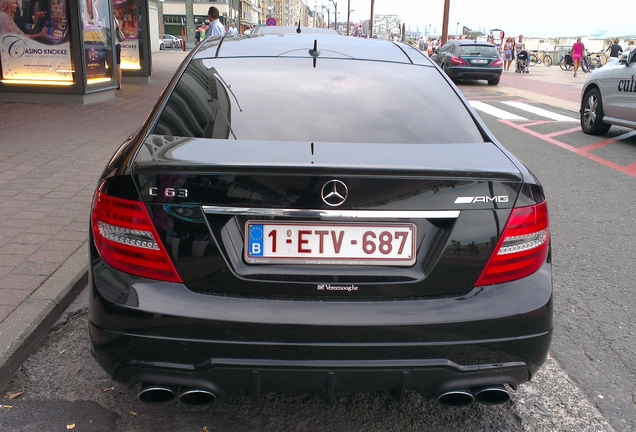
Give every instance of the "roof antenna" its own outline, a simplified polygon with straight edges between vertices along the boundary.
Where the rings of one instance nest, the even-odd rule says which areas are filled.
[[[300,19],[303,15],[303,8],[304,4],[302,3],[301,2],[300,12],[298,22],[298,27],[296,31],[299,35],[301,32],[301,19]]]
[[[313,66],[315,69],[317,60],[321,53],[317,46],[317,41],[315,38],[314,43],[314,48],[309,50],[309,54],[313,57]]]

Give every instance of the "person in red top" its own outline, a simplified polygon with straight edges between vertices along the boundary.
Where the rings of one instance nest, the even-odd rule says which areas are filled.
[[[580,66],[581,61],[585,52],[585,48],[583,43],[581,41],[581,37],[578,37],[576,42],[572,45],[572,58],[574,66],[574,77],[577,77],[577,72]]]

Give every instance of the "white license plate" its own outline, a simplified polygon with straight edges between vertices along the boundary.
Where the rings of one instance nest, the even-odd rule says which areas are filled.
[[[487,64],[488,62],[488,60],[482,59],[478,59],[470,61],[474,64]]]
[[[282,264],[365,265],[411,266],[416,262],[416,226],[412,224],[364,224],[360,223],[344,224],[327,223],[323,224],[249,221],[246,225],[245,256],[246,261],[251,264]]]

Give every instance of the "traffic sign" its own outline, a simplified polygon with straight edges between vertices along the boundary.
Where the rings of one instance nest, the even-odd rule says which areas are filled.
[[[273,17],[269,17],[266,22],[267,26],[276,26],[276,19]]]

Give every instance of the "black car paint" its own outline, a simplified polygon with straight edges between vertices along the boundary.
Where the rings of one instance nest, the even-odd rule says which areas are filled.
[[[275,153],[266,145],[249,158],[256,162],[246,163],[227,155],[225,161],[211,157],[188,158],[164,152],[150,156],[142,151],[188,63],[203,56],[204,48],[221,50],[221,41],[208,41],[188,57],[141,130],[122,146],[105,169],[99,190],[117,197],[144,201],[180,274],[184,275],[184,284],[160,282],[124,274],[104,263],[91,240],[91,279],[90,326],[93,354],[113,379],[131,386],[141,382],[208,388],[220,396],[245,391],[257,399],[260,392],[269,390],[310,392],[357,391],[416,389],[429,398],[449,389],[505,382],[514,387],[528,380],[546,359],[552,332],[551,256],[536,274],[512,283],[477,288],[471,287],[490,255],[478,243],[492,242],[493,229],[475,230],[474,226],[499,226],[493,231],[499,235],[512,207],[536,204],[545,200],[541,186],[527,168],[501,147],[450,82],[437,68],[437,79],[445,79],[479,131],[480,143],[454,147],[456,154],[445,154],[443,145],[423,145],[430,163],[423,168],[412,158],[387,168],[385,152],[343,152],[343,164],[335,166],[308,151],[310,142],[294,143],[302,151],[293,159],[293,150]],[[255,195],[266,196],[267,206],[314,208],[320,206],[314,188],[334,176],[350,179],[377,179],[375,185],[355,194],[360,201],[350,208],[402,209],[424,205],[462,210],[462,217],[453,221],[418,221],[426,233],[437,233],[434,260],[411,270],[362,268],[312,269],[306,274],[291,266],[249,269],[236,254],[231,256],[219,241],[222,228],[232,217],[202,214],[200,203],[264,205]],[[508,204],[487,203],[452,205],[452,197],[503,194],[513,197]],[[151,185],[192,191],[191,200],[177,196],[161,201],[147,193]],[[356,284],[360,289],[319,295],[315,285],[322,282]],[[456,266],[468,259],[456,249],[459,242],[469,251],[472,260],[458,284]],[[311,177],[302,189],[310,199],[299,198],[299,186],[289,175],[299,169]],[[220,181],[243,192],[233,197],[213,192]],[[394,191],[403,188],[419,198],[417,202],[395,199]],[[207,242],[202,254],[193,254],[194,241]],[[385,188],[393,199],[384,203],[377,196]],[[403,62],[432,67],[426,58]],[[231,236],[241,246],[241,223]],[[253,147],[253,143],[224,140],[226,144]],[[317,142],[313,149],[329,148],[335,144]],[[325,38],[324,46],[345,43]],[[400,47],[401,52],[416,56],[408,47]],[[358,147],[383,148],[359,142]],[[180,240],[175,249],[169,237]],[[382,177],[394,179],[383,186]]]

